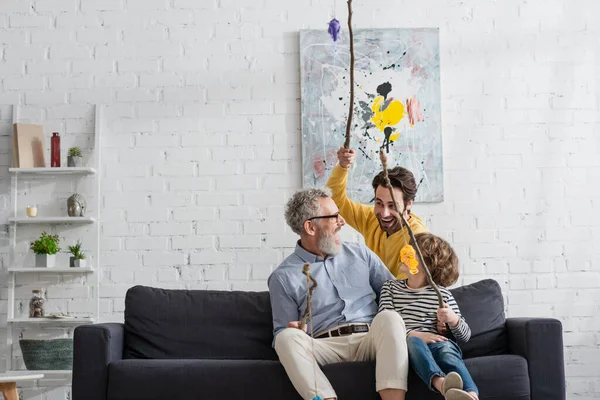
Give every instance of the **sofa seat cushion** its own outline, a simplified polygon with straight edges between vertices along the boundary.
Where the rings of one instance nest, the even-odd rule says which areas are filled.
[[[477,357],[465,360],[466,365],[480,391],[480,400],[501,400],[505,399],[522,400],[529,400],[531,392],[530,388],[529,371],[527,361],[524,357],[516,355],[498,355],[492,356]]]
[[[124,358],[161,359],[255,359],[278,360],[277,356],[272,347],[272,317],[269,293],[198,290],[170,290],[139,286],[128,289],[125,300],[125,337]]]
[[[152,360],[130,359],[116,362],[109,365],[108,390],[108,400],[156,400],[219,399],[228,399],[261,400],[269,398],[279,398],[289,400],[301,400],[287,376],[283,367],[278,361],[258,360]],[[375,392],[374,363],[362,362],[360,363],[342,363],[325,366],[324,370],[341,399],[379,400]]]
[[[257,360],[150,360],[130,359],[116,362],[109,365],[108,390],[108,400],[181,400],[193,398],[213,399],[220,398],[231,399],[262,400],[266,398],[279,398],[293,400],[300,400],[279,361]],[[523,357],[511,355],[502,355],[473,358],[466,360],[466,364],[480,390],[480,400],[530,400],[530,394],[527,362]],[[375,392],[375,362],[346,362],[327,365],[322,368],[340,399],[378,400],[379,396]],[[411,369],[409,376],[407,400],[440,400],[440,395],[429,390]]]

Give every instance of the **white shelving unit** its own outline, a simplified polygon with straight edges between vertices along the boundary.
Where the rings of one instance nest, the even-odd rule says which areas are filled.
[[[13,216],[9,220],[10,247],[9,266],[7,332],[7,345],[9,353],[8,370],[15,370],[15,359],[13,350],[15,334],[20,330],[32,328],[44,331],[45,326],[55,330],[58,326],[70,330],[79,325],[93,323],[99,319],[99,287],[100,255],[100,209],[101,168],[102,106],[96,105],[94,109],[95,124],[91,167],[82,167],[10,168]],[[70,268],[62,264],[52,268],[36,268],[26,265],[17,265],[15,256],[17,249],[17,233],[20,226],[31,226],[37,224],[41,226],[68,225],[74,229],[95,224],[91,231],[96,240],[88,254],[92,255],[93,265],[82,268]],[[86,284],[92,287],[93,295],[93,308],[89,312],[89,316],[79,316],[72,318],[29,318],[27,314],[16,316],[15,293],[19,277],[23,276],[36,277],[36,273],[42,276],[55,275],[86,276]],[[25,207],[19,204],[19,190],[21,182],[33,179],[51,182],[89,178],[96,179],[93,183],[93,193],[82,193],[85,197],[92,195],[95,200],[92,216],[78,217],[71,217],[63,215],[40,216],[31,218],[19,214]],[[70,380],[71,370],[50,370],[48,371],[37,371],[58,379],[62,377]],[[13,104],[13,123],[19,122],[19,106]],[[49,283],[39,279],[40,286]],[[30,277],[25,282],[32,282]],[[50,302],[46,298],[46,306]],[[37,239],[32,236],[29,240]]]

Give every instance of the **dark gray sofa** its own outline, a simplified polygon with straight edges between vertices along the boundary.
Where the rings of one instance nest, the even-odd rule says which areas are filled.
[[[72,391],[74,400],[113,400],[254,399],[299,399],[272,347],[272,325],[269,292],[244,292],[167,290],[136,286],[128,290],[125,301],[125,324],[113,323],[80,326],[75,331]],[[481,400],[565,400],[565,387],[561,322],[554,319],[524,318],[505,319],[500,286],[494,280],[484,280],[452,291],[472,331],[472,340],[462,348],[466,364],[479,388]],[[380,399],[375,390],[374,362],[328,364],[323,369],[341,399]],[[441,395],[432,392],[410,371],[407,400],[443,399]]]

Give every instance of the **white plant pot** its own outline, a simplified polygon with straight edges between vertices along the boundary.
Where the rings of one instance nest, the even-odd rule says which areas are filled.
[[[39,254],[35,254],[35,266],[38,268],[51,268],[55,267],[56,259],[56,255]]]
[[[74,262],[74,267],[79,268],[85,268],[87,265],[87,260],[85,259],[75,259]]]

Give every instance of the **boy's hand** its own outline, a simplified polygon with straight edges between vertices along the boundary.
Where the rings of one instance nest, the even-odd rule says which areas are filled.
[[[427,344],[446,341],[449,339],[445,337],[437,334],[427,332],[423,332],[413,331],[408,335],[408,337],[412,337],[414,336],[420,338],[424,342]]]
[[[445,308],[438,308],[437,313],[437,317],[440,322],[446,323],[452,327],[456,327],[460,320],[458,316],[448,305],[449,304],[444,303]]]
[[[338,159],[340,166],[344,168],[348,168],[355,160],[355,151],[352,149],[347,149],[343,147],[341,147],[338,151],[337,153]]]
[[[447,329],[446,324],[438,320],[436,326],[437,332],[441,335],[446,336],[449,334],[449,330]]]

